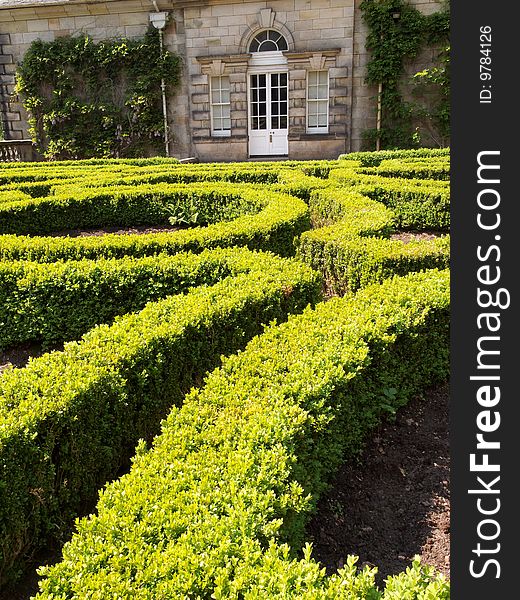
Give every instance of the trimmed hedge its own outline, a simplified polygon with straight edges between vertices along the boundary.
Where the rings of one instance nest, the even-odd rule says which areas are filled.
[[[366,175],[359,176],[350,170],[338,169],[331,171],[331,181],[344,187],[349,186],[356,191],[388,206],[395,214],[394,222],[397,228],[418,230],[433,229],[443,231],[449,231],[450,221],[450,193],[449,182],[442,181],[395,179]]]
[[[319,299],[320,277],[308,267],[300,263],[266,254],[239,251],[233,268],[238,274],[209,287],[199,287],[187,294],[148,304],[141,312],[117,318],[112,326],[100,325],[85,335],[81,341],[67,343],[63,352],[54,352],[30,361],[26,368],[7,370],[0,379],[0,581],[15,575],[19,562],[31,551],[67,530],[73,517],[91,501],[100,485],[113,476],[131,454],[137,439],[155,434],[160,419],[172,405],[181,403],[184,395],[206,371],[218,365],[221,354],[236,351],[262,329],[262,325],[274,319],[285,319],[290,312],[297,312]]]
[[[3,191],[0,191],[0,207],[3,203],[16,202],[22,202],[29,199],[30,197],[28,194],[20,190],[7,190]]]
[[[400,240],[381,239],[389,236],[395,228],[394,213],[380,203],[369,199],[347,188],[331,188],[316,190],[311,197],[311,210],[315,224],[327,226],[305,232],[301,235],[297,251],[297,257],[322,273],[331,291],[340,294],[356,290],[371,283],[382,281],[394,274],[403,275],[411,271],[434,268],[445,268],[449,266],[450,238],[446,236],[432,240],[413,240],[407,243]]]
[[[62,230],[111,226],[168,225],[171,218],[181,223],[203,225],[232,220],[242,215],[258,212],[264,204],[256,191],[247,186],[240,186],[213,182],[212,184],[172,185],[167,184],[84,188],[79,185],[64,185],[57,189],[55,195],[16,202],[0,204],[0,233],[40,235]]]
[[[132,165],[115,162],[100,164],[86,164],[83,160],[77,163],[55,162],[51,168],[48,163],[25,165],[7,170],[0,175],[0,188],[20,185],[28,185],[50,181],[56,186],[68,183],[80,182],[87,187],[96,187],[100,185],[142,184],[163,182],[174,183],[188,183],[200,181],[218,181],[264,183],[274,183],[279,181],[278,176],[281,171],[289,171],[325,178],[331,166],[337,165],[336,161],[293,161],[250,163],[191,164],[174,164],[143,161],[140,165]]]
[[[426,159],[430,158],[449,157],[450,153],[450,148],[419,148],[421,149],[399,150],[385,150],[374,152],[353,152],[346,154],[339,155],[339,160],[360,161],[363,166],[378,166],[383,160],[396,159],[422,158]]]
[[[312,558],[308,546],[302,559],[294,558],[305,537],[305,524],[330,475],[343,457],[360,451],[366,432],[375,426],[386,411],[393,411],[426,386],[445,379],[449,369],[449,273],[432,271],[390,280],[365,289],[356,295],[323,303],[252,340],[243,352],[224,360],[223,366],[209,375],[203,388],[191,392],[181,408],[173,408],[151,450],[141,443],[129,474],[108,485],[101,495],[96,514],[78,522],[78,531],[64,548],[62,563],[44,568],[39,599],[92,598],[213,598],[217,599],[290,598],[396,599],[422,597],[448,598],[448,583],[416,564],[410,572],[391,579],[383,596],[375,587],[370,570],[357,574],[353,559],[348,559],[346,567],[330,578]]]
[[[449,180],[450,176],[450,166],[449,162],[409,162],[393,160],[382,161],[380,166],[359,169],[361,173],[393,178],[415,178],[433,180]]]
[[[301,200],[286,194],[249,187],[240,192],[242,196],[255,202],[261,202],[265,207],[254,215],[241,216],[230,222],[226,222],[169,233],[94,236],[74,238],[42,237],[33,237],[10,235],[0,235],[0,260],[30,260],[40,262],[53,262],[57,260],[109,258],[120,258],[124,256],[142,257],[160,253],[175,254],[179,252],[188,251],[200,253],[205,248],[245,246],[252,250],[265,250],[272,251],[282,256],[290,256],[294,254],[294,238],[310,227],[308,206]]]
[[[14,344],[30,341],[43,342],[45,347],[58,342],[76,339],[97,324],[110,322],[115,316],[142,309],[147,302],[180,293],[186,293],[190,287],[201,285],[212,285],[226,276],[240,273],[251,269],[251,253],[246,250],[234,249],[218,250],[205,250],[199,255],[182,253],[174,256],[158,255],[154,257],[71,261],[46,264],[21,261],[0,263],[0,351]]]

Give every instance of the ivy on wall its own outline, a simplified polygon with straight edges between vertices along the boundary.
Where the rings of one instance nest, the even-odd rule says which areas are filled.
[[[428,124],[433,140],[436,132],[438,145],[443,145],[449,136],[449,109],[450,105],[449,88],[449,39],[450,21],[449,6],[447,1],[442,10],[427,16],[403,0],[364,0],[360,5],[364,19],[368,26],[367,47],[371,54],[367,69],[367,83],[377,85],[382,83],[381,106],[382,121],[380,131],[369,130],[364,133],[367,141],[371,146],[379,136],[381,148],[402,148],[418,146],[422,142],[414,123],[421,120]],[[400,89],[402,82],[404,60],[415,58],[424,46],[441,46],[442,50],[439,56],[439,66],[423,71],[414,77],[417,93],[428,97],[426,104],[403,101]]]
[[[170,91],[178,84],[180,76],[180,58],[167,51],[161,52],[158,30],[151,28],[142,39],[127,39],[107,40],[96,43],[88,36],[72,37],[60,37],[51,42],[36,41],[32,43],[17,71],[16,93],[20,94],[30,117],[30,132],[41,153],[48,159],[63,159],[101,157],[133,157],[155,154],[161,151],[164,132],[161,89],[161,78],[166,81]]]

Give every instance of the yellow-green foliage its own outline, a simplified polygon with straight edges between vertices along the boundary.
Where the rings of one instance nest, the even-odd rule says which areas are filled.
[[[337,293],[356,290],[374,282],[381,281],[394,274],[403,275],[411,271],[434,268],[446,268],[449,264],[450,236],[445,236],[431,240],[413,240],[407,243],[396,239],[386,239],[395,229],[395,214],[381,203],[353,191],[358,187],[331,187],[313,192],[310,202],[312,218],[315,224],[325,226],[305,232],[300,237],[297,256],[321,272],[332,290]]]
[[[235,188],[232,193],[263,207],[255,214],[239,216],[233,221],[216,223],[205,227],[196,227],[175,232],[138,235],[111,235],[74,238],[64,237],[32,237],[12,235],[0,236],[0,259],[5,260],[23,259],[43,262],[50,262],[62,259],[70,259],[153,255],[162,252],[173,254],[184,251],[201,252],[204,248],[246,246],[251,249],[269,250],[286,257],[294,253],[294,237],[310,227],[308,206],[302,201],[286,194],[248,187],[238,192]],[[129,195],[138,201],[139,195]],[[212,186],[208,184],[207,191],[211,192]],[[186,186],[188,193],[191,186]],[[228,183],[228,187],[236,188]]]
[[[367,167],[359,171],[366,174],[372,174],[384,177],[411,178],[416,178],[432,180],[449,180],[450,170],[450,166],[449,162],[442,161],[414,162],[409,162],[397,160],[386,160],[376,167]]]
[[[41,198],[32,198],[15,202],[3,202],[0,206],[0,232],[39,235],[56,231],[79,228],[90,228],[112,226],[187,224],[205,225],[234,219],[241,215],[257,213],[265,204],[252,187],[218,183],[183,185],[165,183],[154,185],[118,186],[88,188],[72,184],[60,186],[54,194]]]
[[[203,388],[191,392],[181,408],[173,408],[151,450],[141,443],[129,474],[108,486],[101,495],[96,514],[81,521],[71,542],[64,547],[63,562],[46,569],[38,599],[123,597],[154,598],[346,598],[382,598],[368,570],[357,576],[352,558],[339,573],[329,579],[307,551],[300,561],[293,555],[302,545],[304,524],[328,478],[344,454],[359,451],[364,432],[378,422],[382,412],[399,407],[424,386],[445,378],[448,371],[449,280],[447,272],[432,271],[389,280],[361,291],[357,296],[325,302],[252,340],[245,351],[225,360],[223,366],[209,375]],[[417,594],[426,589],[438,589],[434,598],[447,598],[447,583],[416,564],[412,573],[389,585],[388,598],[395,598],[396,590]]]
[[[449,231],[449,181],[421,179],[422,175],[448,172],[449,156],[445,151],[354,153],[339,161],[249,163],[188,165],[167,159],[96,160],[6,165],[0,176],[0,230],[10,234],[0,235],[0,348],[24,340],[57,341],[83,337],[18,369],[6,369],[0,379],[0,581],[14,579],[32,552],[69,534],[73,518],[94,500],[100,487],[127,465],[141,437],[130,473],[108,485],[100,494],[97,514],[81,521],[59,564],[46,569],[40,599],[170,598],[399,600],[403,598],[449,599],[449,583],[416,560],[408,571],[388,579],[384,591],[375,586],[375,569],[357,570],[355,557],[346,558],[346,566],[329,578],[305,544],[305,523],[341,458],[359,453],[366,433],[425,386],[445,379],[448,373],[449,273],[431,268],[448,266],[449,237],[405,243],[389,237],[399,229]],[[63,229],[172,223],[192,227],[166,233],[65,237],[47,235]],[[309,265],[319,269],[338,293],[357,291],[318,305],[323,280]],[[286,258],[296,252],[307,264]]]
[[[76,339],[95,325],[109,322],[116,316],[142,309],[147,302],[180,293],[186,293],[190,288],[202,285],[212,285],[227,275],[234,275],[250,267],[250,262],[257,257],[244,250],[232,249],[220,250],[204,250],[200,255],[181,253],[173,256],[163,255],[141,258],[127,257],[120,259],[75,260],[52,263],[38,263],[26,261],[0,262],[0,350],[16,343],[39,341],[49,344]]]
[[[450,152],[449,148],[429,149],[431,148],[423,148],[414,150],[384,150],[376,152],[354,152],[338,156],[340,160],[349,160],[360,161],[363,166],[378,166],[383,160],[396,159],[408,160],[413,158],[427,161],[428,159],[433,158],[445,157],[449,159]]]
[[[101,325],[91,330],[80,341],[67,343],[63,352],[54,352],[33,360],[23,369],[8,370],[0,379],[0,581],[11,574],[13,563],[29,549],[33,550],[69,526],[71,518],[108,478],[112,477],[130,456],[138,438],[156,433],[159,421],[173,404],[180,404],[184,394],[205,372],[217,364],[221,355],[236,351],[273,319],[283,320],[291,312],[299,312],[309,303],[317,302],[321,285],[318,275],[308,267],[295,261],[244,250],[234,250],[235,256],[229,251],[217,251],[212,262],[222,262],[224,279],[215,285],[198,287],[184,295],[176,295],[147,305],[141,312],[118,317],[111,326]]]
[[[397,228],[414,230],[435,229],[442,231],[448,231],[450,222],[450,190],[448,181],[413,179],[387,178],[375,175],[364,175],[352,169],[335,169],[330,172],[330,181],[335,182],[343,186],[354,186],[356,191],[382,203],[391,208],[395,215],[394,221]]]

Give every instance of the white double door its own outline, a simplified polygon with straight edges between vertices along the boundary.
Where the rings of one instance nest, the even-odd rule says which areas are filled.
[[[249,156],[282,156],[288,154],[288,76],[287,72],[267,72],[263,73],[249,73]]]

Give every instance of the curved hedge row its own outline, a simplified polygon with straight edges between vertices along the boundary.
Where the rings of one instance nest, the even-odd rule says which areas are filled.
[[[338,169],[331,172],[331,180],[344,187],[348,186],[361,193],[391,208],[395,216],[394,221],[397,228],[418,230],[433,229],[444,231],[449,231],[450,221],[450,190],[448,182],[426,180],[386,179],[375,176],[354,176],[351,170]]]
[[[0,581],[12,575],[18,561],[28,552],[69,527],[73,516],[92,499],[100,485],[116,474],[121,465],[131,454],[137,439],[155,434],[160,419],[171,405],[181,403],[183,396],[207,370],[218,365],[221,354],[237,351],[271,319],[285,319],[288,313],[301,311],[307,304],[318,301],[321,283],[317,274],[303,264],[271,255],[237,250],[237,258],[223,260],[237,274],[209,287],[201,286],[187,294],[148,304],[141,312],[117,318],[112,326],[101,325],[88,332],[81,341],[67,343],[63,352],[54,352],[30,361],[27,367],[5,371],[0,381]]]
[[[446,378],[449,367],[449,273],[431,271],[390,280],[342,299],[334,299],[267,331],[249,343],[244,352],[224,360],[223,366],[209,375],[203,388],[191,392],[180,409],[174,407],[150,451],[141,443],[129,474],[112,483],[102,492],[96,514],[79,522],[77,532],[63,550],[63,562],[45,569],[39,599],[130,597],[146,599],[177,598],[251,599],[256,598],[341,598],[348,599],[424,597],[449,598],[448,583],[415,565],[413,571],[391,580],[383,596],[376,588],[369,570],[357,575],[353,559],[332,578],[312,559],[308,547],[300,561],[294,556],[303,543],[305,522],[343,454],[359,452],[365,433],[377,423],[382,413],[403,404],[422,387]]]
[[[277,183],[280,170],[289,170],[325,178],[330,167],[337,161],[310,161],[304,164],[296,161],[249,163],[194,164],[174,164],[167,162],[143,161],[138,165],[132,165],[119,163],[91,164],[79,161],[78,163],[56,162],[51,166],[47,163],[18,164],[0,174],[0,189],[23,189],[28,186],[51,182],[55,187],[67,183],[81,182],[85,187],[94,187],[100,185],[139,183],[186,183],[208,181],[225,181],[239,183]]]
[[[427,240],[413,240],[407,243],[400,240],[385,239],[395,230],[395,215],[380,203],[365,197],[349,188],[330,188],[315,190],[311,196],[311,208],[314,222],[325,226],[302,233],[296,256],[323,274],[332,292],[342,294],[348,291],[354,291],[371,283],[381,281],[395,274],[403,275],[411,271],[449,267],[450,236]],[[327,225],[331,220],[333,225]]]
[[[168,225],[171,219],[181,223],[204,225],[232,220],[242,215],[258,212],[264,204],[258,194],[248,186],[214,183],[189,185],[169,184],[85,188],[77,185],[65,185],[56,190],[56,195],[0,204],[0,233],[43,235],[55,231],[79,228],[90,228],[111,226]]]
[[[339,160],[347,160],[360,161],[363,166],[378,166],[383,160],[400,159],[406,160],[410,158],[416,158],[423,159],[445,157],[448,159],[450,155],[450,148],[419,148],[421,149],[398,150],[385,150],[374,152],[353,152],[346,154],[339,155]]]
[[[6,190],[4,191],[0,191],[0,207],[3,203],[12,202],[19,202],[27,200],[31,197],[24,192],[19,190]]]
[[[201,285],[212,285],[226,276],[233,275],[250,269],[250,253],[245,250],[206,250],[198,255],[183,253],[173,256],[159,255],[155,257],[69,261],[44,264],[25,261],[0,262],[0,350],[7,348],[11,345],[31,341],[43,342],[46,348],[53,343],[77,339],[96,324],[110,322],[115,316],[140,310],[148,302],[176,294],[187,292],[189,288]]]
[[[309,212],[307,205],[301,200],[287,194],[262,190],[250,186],[242,188],[240,193],[243,198],[257,204],[261,202],[265,207],[256,214],[241,216],[230,222],[217,223],[203,228],[199,227],[168,233],[118,235],[114,234],[76,238],[36,237],[9,235],[0,236],[0,260],[30,260],[40,262],[87,258],[91,259],[130,256],[140,257],[154,255],[162,252],[172,254],[185,251],[200,252],[205,248],[245,246],[250,249],[269,250],[283,256],[290,256],[294,254],[294,238],[310,227]]]
[[[360,169],[361,173],[374,175],[382,177],[399,178],[414,178],[432,180],[443,180],[448,181],[450,176],[450,163],[436,161],[432,162],[410,162],[394,160],[383,161],[379,166]]]

